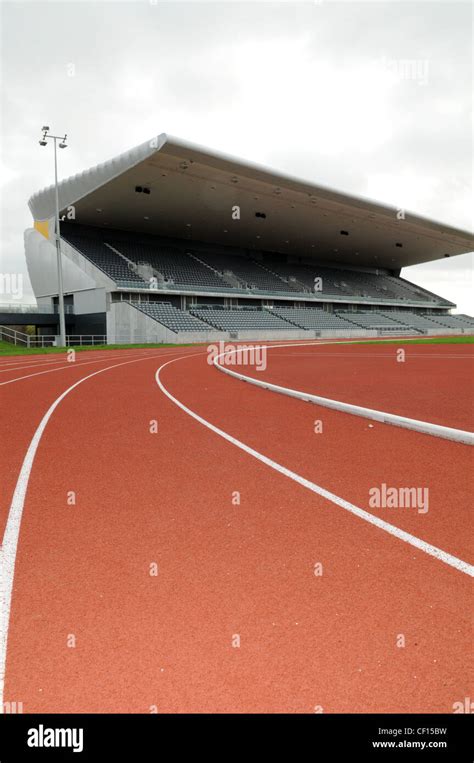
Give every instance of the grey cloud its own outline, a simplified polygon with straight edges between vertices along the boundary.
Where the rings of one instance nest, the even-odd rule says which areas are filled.
[[[402,177],[405,169],[432,180],[415,211],[460,227],[469,227],[472,204],[472,145],[470,133],[472,78],[470,58],[472,9],[468,3],[410,3],[330,2],[314,3],[220,2],[194,3],[102,2],[2,2],[2,162],[15,176],[1,189],[1,269],[26,273],[23,251],[23,230],[32,224],[26,202],[31,193],[52,182],[52,155],[37,146],[38,130],[44,122],[71,135],[70,148],[61,153],[60,176],[75,174],[164,130],[351,193],[366,195],[370,177],[380,172]],[[351,97],[351,74],[360,70],[360,90],[377,109],[387,108],[388,129],[380,144],[367,150],[325,145],[320,135],[331,135],[332,115],[330,96],[343,103]],[[389,86],[370,74],[370,67],[405,59],[429,60],[427,85],[405,79]],[[451,259],[414,270],[414,275],[430,280],[445,272],[462,275],[472,264],[472,257]],[[363,128],[367,117],[363,108],[349,110],[343,128],[349,133],[357,126]],[[286,108],[299,81],[304,85],[300,102],[289,115]],[[318,109],[313,129],[300,130],[312,102]],[[273,73],[286,64],[296,80],[276,81]],[[249,70],[246,58],[249,44],[263,49]],[[312,72],[325,70],[327,82],[314,82]],[[68,64],[75,65],[75,77],[68,76]],[[443,277],[439,278],[439,291],[443,293]]]

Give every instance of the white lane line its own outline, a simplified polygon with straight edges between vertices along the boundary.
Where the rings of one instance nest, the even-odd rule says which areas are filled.
[[[160,374],[165,367],[184,358],[178,358],[166,362],[156,371],[155,378],[157,384],[161,391],[178,407],[201,424],[232,444],[281,474],[340,507],[375,526],[461,572],[474,578],[474,566],[444,551],[360,508],[276,462],[222,430],[197,414],[171,394],[161,381]]]
[[[78,363],[78,358],[74,361],[68,361],[66,357],[51,361],[46,361],[25,365],[9,367],[0,369],[0,373],[5,373],[22,370],[26,368],[37,368],[41,366],[49,366],[62,364],[63,367],[74,365],[74,363]],[[111,353],[105,356],[101,355],[93,358],[95,360],[106,360],[118,357],[128,357],[131,355],[116,353]],[[143,353],[135,353],[140,355]],[[86,357],[83,361],[87,361]],[[83,362],[81,357],[80,360]]]
[[[28,362],[32,366],[38,366],[59,363],[62,359],[66,362],[66,350],[77,349],[75,348],[66,348],[63,355],[62,353],[30,355],[26,354],[17,356],[10,362],[0,362],[0,368],[4,370],[14,370]],[[116,357],[128,357],[140,352],[144,354],[153,352],[160,349],[158,346],[149,350],[142,348],[122,350],[117,349],[113,350],[104,350],[96,351],[91,349],[83,351],[76,351],[76,358],[83,358],[85,361],[93,357],[97,359]],[[162,349],[173,349],[172,347]]]
[[[240,380],[264,389],[335,410],[377,421],[381,423],[393,425],[430,435],[474,446],[474,433],[468,431],[427,422],[339,401],[278,385],[233,371],[223,366],[218,362],[220,358],[242,352],[241,348],[227,350],[214,357],[213,364],[217,369]],[[261,349],[272,349],[277,345],[262,345],[254,344]]]
[[[61,359],[63,360],[57,360],[53,363],[47,362],[41,363],[37,363],[25,365],[16,365],[5,368],[0,368],[0,373],[6,373],[14,371],[18,371],[22,370],[26,368],[35,368],[46,365],[47,366],[56,365],[60,363],[65,363],[68,361]]]
[[[0,386],[2,386],[40,375],[57,371],[70,367],[77,367],[93,363],[104,362],[115,357],[130,357],[131,355],[135,356],[156,357],[151,354],[152,350],[144,351],[145,352],[131,350],[129,351],[120,351],[114,355],[104,355],[97,359],[86,361],[80,361],[76,359],[74,362],[67,362],[59,368],[50,369],[27,375],[8,380],[4,382],[0,382]],[[182,351],[188,349],[188,347],[178,348],[166,347],[161,352],[163,355],[172,354],[179,350]],[[153,352],[160,351],[160,348],[154,348]]]
[[[41,365],[49,363],[53,364],[61,359],[66,357],[66,351],[64,354],[60,353],[29,355],[28,354],[15,356],[15,359],[10,362],[0,362],[0,367],[4,368],[7,366],[13,368],[19,365],[24,365],[27,361],[33,365]],[[92,354],[97,357],[102,357],[110,354],[115,351],[81,351],[80,354],[86,356]]]
[[[87,361],[81,361],[67,362],[58,368],[45,370],[8,380],[0,383],[0,386],[4,386],[10,384],[37,376],[47,374],[58,371],[64,370],[68,368],[77,368],[84,365],[105,362],[112,357],[124,357],[121,355],[116,355],[114,356],[104,357]],[[141,357],[144,353],[135,353]],[[147,354],[145,357],[154,357]]]
[[[394,353],[359,353],[353,354],[332,352],[330,353],[318,353],[318,357],[341,357],[345,359],[353,360],[361,357],[368,358],[394,358]],[[459,359],[474,360],[474,354],[434,354],[416,353],[410,352],[410,359],[414,358],[429,359],[433,358],[442,359]],[[285,357],[291,357],[295,358],[306,357],[314,357],[314,353],[305,352],[291,353],[274,353],[278,358]]]
[[[12,590],[19,535],[25,499],[34,459],[44,431],[52,415],[63,399],[79,385],[93,377],[112,369],[129,364],[162,357],[162,353],[125,361],[98,370],[78,380],[67,389],[53,402],[44,415],[34,434],[27,451],[18,477],[7,520],[2,545],[0,549],[0,715],[3,712],[5,671]]]
[[[49,358],[46,356],[38,356],[40,361],[36,361],[36,357],[24,356],[19,356],[19,358],[14,361],[6,363],[7,362],[0,362],[0,368],[9,370],[7,368],[13,369],[19,366],[31,361],[31,365],[39,365],[46,364],[49,362],[57,362],[58,358],[61,358],[61,355],[55,354]]]

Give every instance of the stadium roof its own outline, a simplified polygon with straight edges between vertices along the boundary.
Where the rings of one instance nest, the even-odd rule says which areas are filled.
[[[406,212],[405,219],[398,220],[396,208],[277,173],[270,169],[195,145],[166,134],[162,134],[106,162],[61,182],[58,187],[62,214],[73,205],[76,223],[128,230],[316,258],[325,261],[394,269],[468,252],[474,249],[473,234]],[[37,221],[50,219],[54,214],[54,185],[32,195],[29,201],[30,210]],[[232,210],[240,206],[240,219],[233,219]]]

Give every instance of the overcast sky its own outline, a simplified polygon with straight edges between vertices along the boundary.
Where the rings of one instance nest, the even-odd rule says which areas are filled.
[[[164,132],[348,192],[372,197],[464,229],[472,229],[473,193],[472,101],[472,8],[468,2],[340,2],[328,0],[301,2],[165,2],[149,0],[130,2],[0,2],[1,38],[0,272],[24,274],[24,302],[34,301],[24,260],[23,231],[33,223],[26,203],[30,195],[53,181],[52,147],[39,148],[39,128],[46,123],[57,133],[68,132],[71,147],[60,153],[60,177],[67,177]],[[472,312],[473,254],[403,270],[403,276],[458,303],[459,312]]]

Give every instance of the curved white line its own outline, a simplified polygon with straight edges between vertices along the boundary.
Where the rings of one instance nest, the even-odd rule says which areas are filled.
[[[162,357],[158,354],[133,359],[109,366],[98,370],[78,380],[67,389],[53,402],[44,415],[34,434],[27,451],[18,477],[7,520],[2,545],[0,549],[0,714],[3,713],[4,687],[8,632],[10,616],[13,581],[19,535],[25,499],[34,459],[44,431],[53,413],[64,398],[78,386],[89,379],[106,371],[125,365]]]
[[[160,376],[161,371],[167,366],[184,358],[178,358],[166,362],[157,369],[155,376],[156,383],[162,392],[178,407],[201,424],[230,443],[276,471],[338,506],[384,531],[463,573],[474,578],[474,566],[449,553],[444,551],[360,508],[276,462],[272,459],[257,451],[211,423],[193,411],[171,394],[162,383]]]
[[[213,364],[217,369],[240,380],[268,390],[339,411],[377,421],[381,423],[393,425],[419,432],[425,434],[451,440],[469,445],[474,445],[474,433],[464,430],[453,428],[364,407],[335,400],[285,387],[239,373],[223,366],[218,362],[220,358],[242,352],[241,348],[227,350],[214,357]],[[253,344],[254,348],[265,349],[271,349],[277,347],[284,347],[288,345],[263,345]],[[246,347],[252,347],[251,343]]]
[[[50,373],[55,372],[69,368],[77,368],[84,365],[105,362],[111,358],[116,357],[124,357],[120,353],[119,354],[106,357],[97,358],[97,359],[84,361],[80,360],[76,360],[73,362],[65,362],[61,367],[41,371],[12,379],[0,383],[0,386],[4,386],[10,384],[23,380]],[[147,357],[154,357],[148,353],[137,352],[134,354]],[[172,352],[166,354],[174,354]],[[124,356],[128,358],[128,355]]]
[[[61,367],[70,366],[75,364],[79,365],[77,358],[75,361],[68,361],[66,357],[58,357],[59,353],[53,361],[45,361],[33,363],[26,365],[15,365],[14,367],[0,368],[0,373],[8,373],[8,372],[24,370],[26,368],[37,368],[43,366],[61,365]],[[94,361],[113,359],[117,357],[129,357],[126,353],[121,354],[120,352],[112,353],[111,351],[110,355],[94,357]],[[88,358],[84,358],[84,362],[87,362]],[[141,355],[142,353],[136,353]]]

